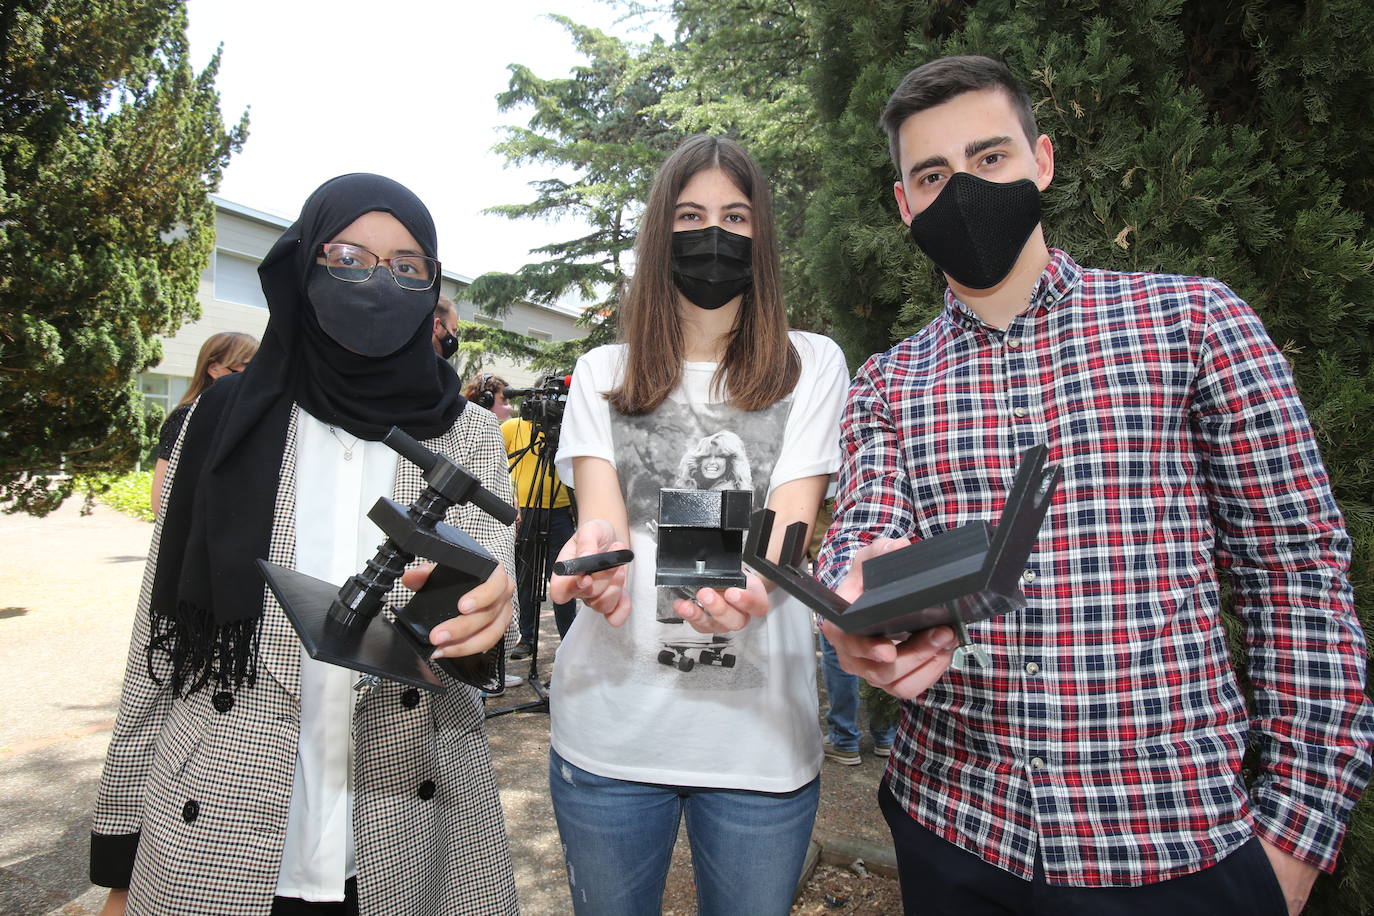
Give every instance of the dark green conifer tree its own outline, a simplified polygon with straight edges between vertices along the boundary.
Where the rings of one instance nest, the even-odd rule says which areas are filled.
[[[519,299],[550,305],[572,295],[593,303],[588,311],[589,338],[540,346],[532,364],[542,368],[567,368],[584,349],[613,338],[620,296],[628,275],[627,259],[634,246],[636,218],[658,164],[682,137],[653,111],[671,74],[662,67],[644,64],[655,56],[655,47],[641,47],[560,16],[553,16],[567,30],[586,61],[565,78],[542,78],[526,65],[512,63],[509,88],[497,98],[502,110],[529,106],[528,127],[509,127],[506,138],[494,148],[510,163],[547,165],[553,174],[531,183],[536,198],[528,203],[497,206],[488,210],[514,219],[575,217],[590,227],[584,235],[535,249],[530,254],[546,256],[511,273],[489,273],[478,277],[467,291],[468,298],[491,313],[505,313]]]
[[[160,416],[147,411],[135,377],[161,357],[156,335],[173,333],[186,319],[198,315],[196,291],[213,242],[213,209],[207,195],[246,134],[246,118],[228,130],[221,119],[214,85],[219,55],[198,75],[189,66],[184,0],[32,0],[0,3],[0,505],[7,511],[46,512],[62,502],[74,489],[71,474],[128,470],[154,440]]]

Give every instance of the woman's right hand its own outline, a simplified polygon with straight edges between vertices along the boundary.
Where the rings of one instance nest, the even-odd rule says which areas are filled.
[[[123,916],[126,912],[128,889],[111,889],[104,904],[99,916]]]
[[[621,626],[630,614],[630,597],[626,587],[628,566],[620,566],[599,572],[573,576],[554,575],[549,579],[548,594],[552,603],[562,603],[576,598],[595,611],[604,615],[612,626]],[[592,519],[582,524],[574,536],[566,542],[557,559],[562,561],[604,552],[628,548],[627,544],[617,539],[612,523],[602,519]]]

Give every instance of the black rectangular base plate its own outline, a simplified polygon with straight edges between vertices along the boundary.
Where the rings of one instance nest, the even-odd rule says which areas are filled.
[[[340,627],[327,613],[339,590],[338,586],[285,567],[258,559],[258,565],[309,655],[318,660],[441,694],[448,690],[430,668],[426,659],[407,637],[383,618],[360,630]]]
[[[973,623],[1024,608],[1026,600],[1019,588],[1019,576],[1031,552],[1063,471],[1057,464],[1045,469],[1047,447],[1039,444],[1023,452],[996,528],[981,520],[949,530],[866,561],[863,566],[865,590],[852,604],[808,574],[803,567],[805,523],[788,526],[777,563],[766,558],[775,516],[768,508],[754,512],[743,561],[847,633],[862,635],[896,635],[959,621]]]

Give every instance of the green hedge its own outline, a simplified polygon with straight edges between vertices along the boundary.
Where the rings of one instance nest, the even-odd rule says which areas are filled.
[[[150,503],[150,493],[152,478],[151,470],[120,475],[96,475],[82,478],[77,490],[84,490],[90,498],[133,517],[146,521],[154,521]]]

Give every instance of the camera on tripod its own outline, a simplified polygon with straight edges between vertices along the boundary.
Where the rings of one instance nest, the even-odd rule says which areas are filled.
[[[534,701],[486,711],[490,718],[515,711],[548,710],[547,697],[538,674],[538,620],[540,607],[547,596],[548,566],[565,538],[571,535],[572,519],[569,497],[555,471],[554,460],[572,377],[565,375],[546,375],[532,388],[504,388],[505,399],[521,398],[518,422],[508,421],[503,430],[520,513],[515,562],[521,615],[521,641],[512,659],[529,658],[528,683],[538,698]],[[556,547],[550,540],[556,530],[560,536]],[[560,622],[560,636],[565,630]]]
[[[510,387],[505,388],[503,394],[507,400],[518,397],[523,398],[520,408],[520,417],[529,421],[546,433],[557,428],[562,420],[566,406],[570,377],[565,375],[549,375],[541,379],[538,386],[521,389]]]

